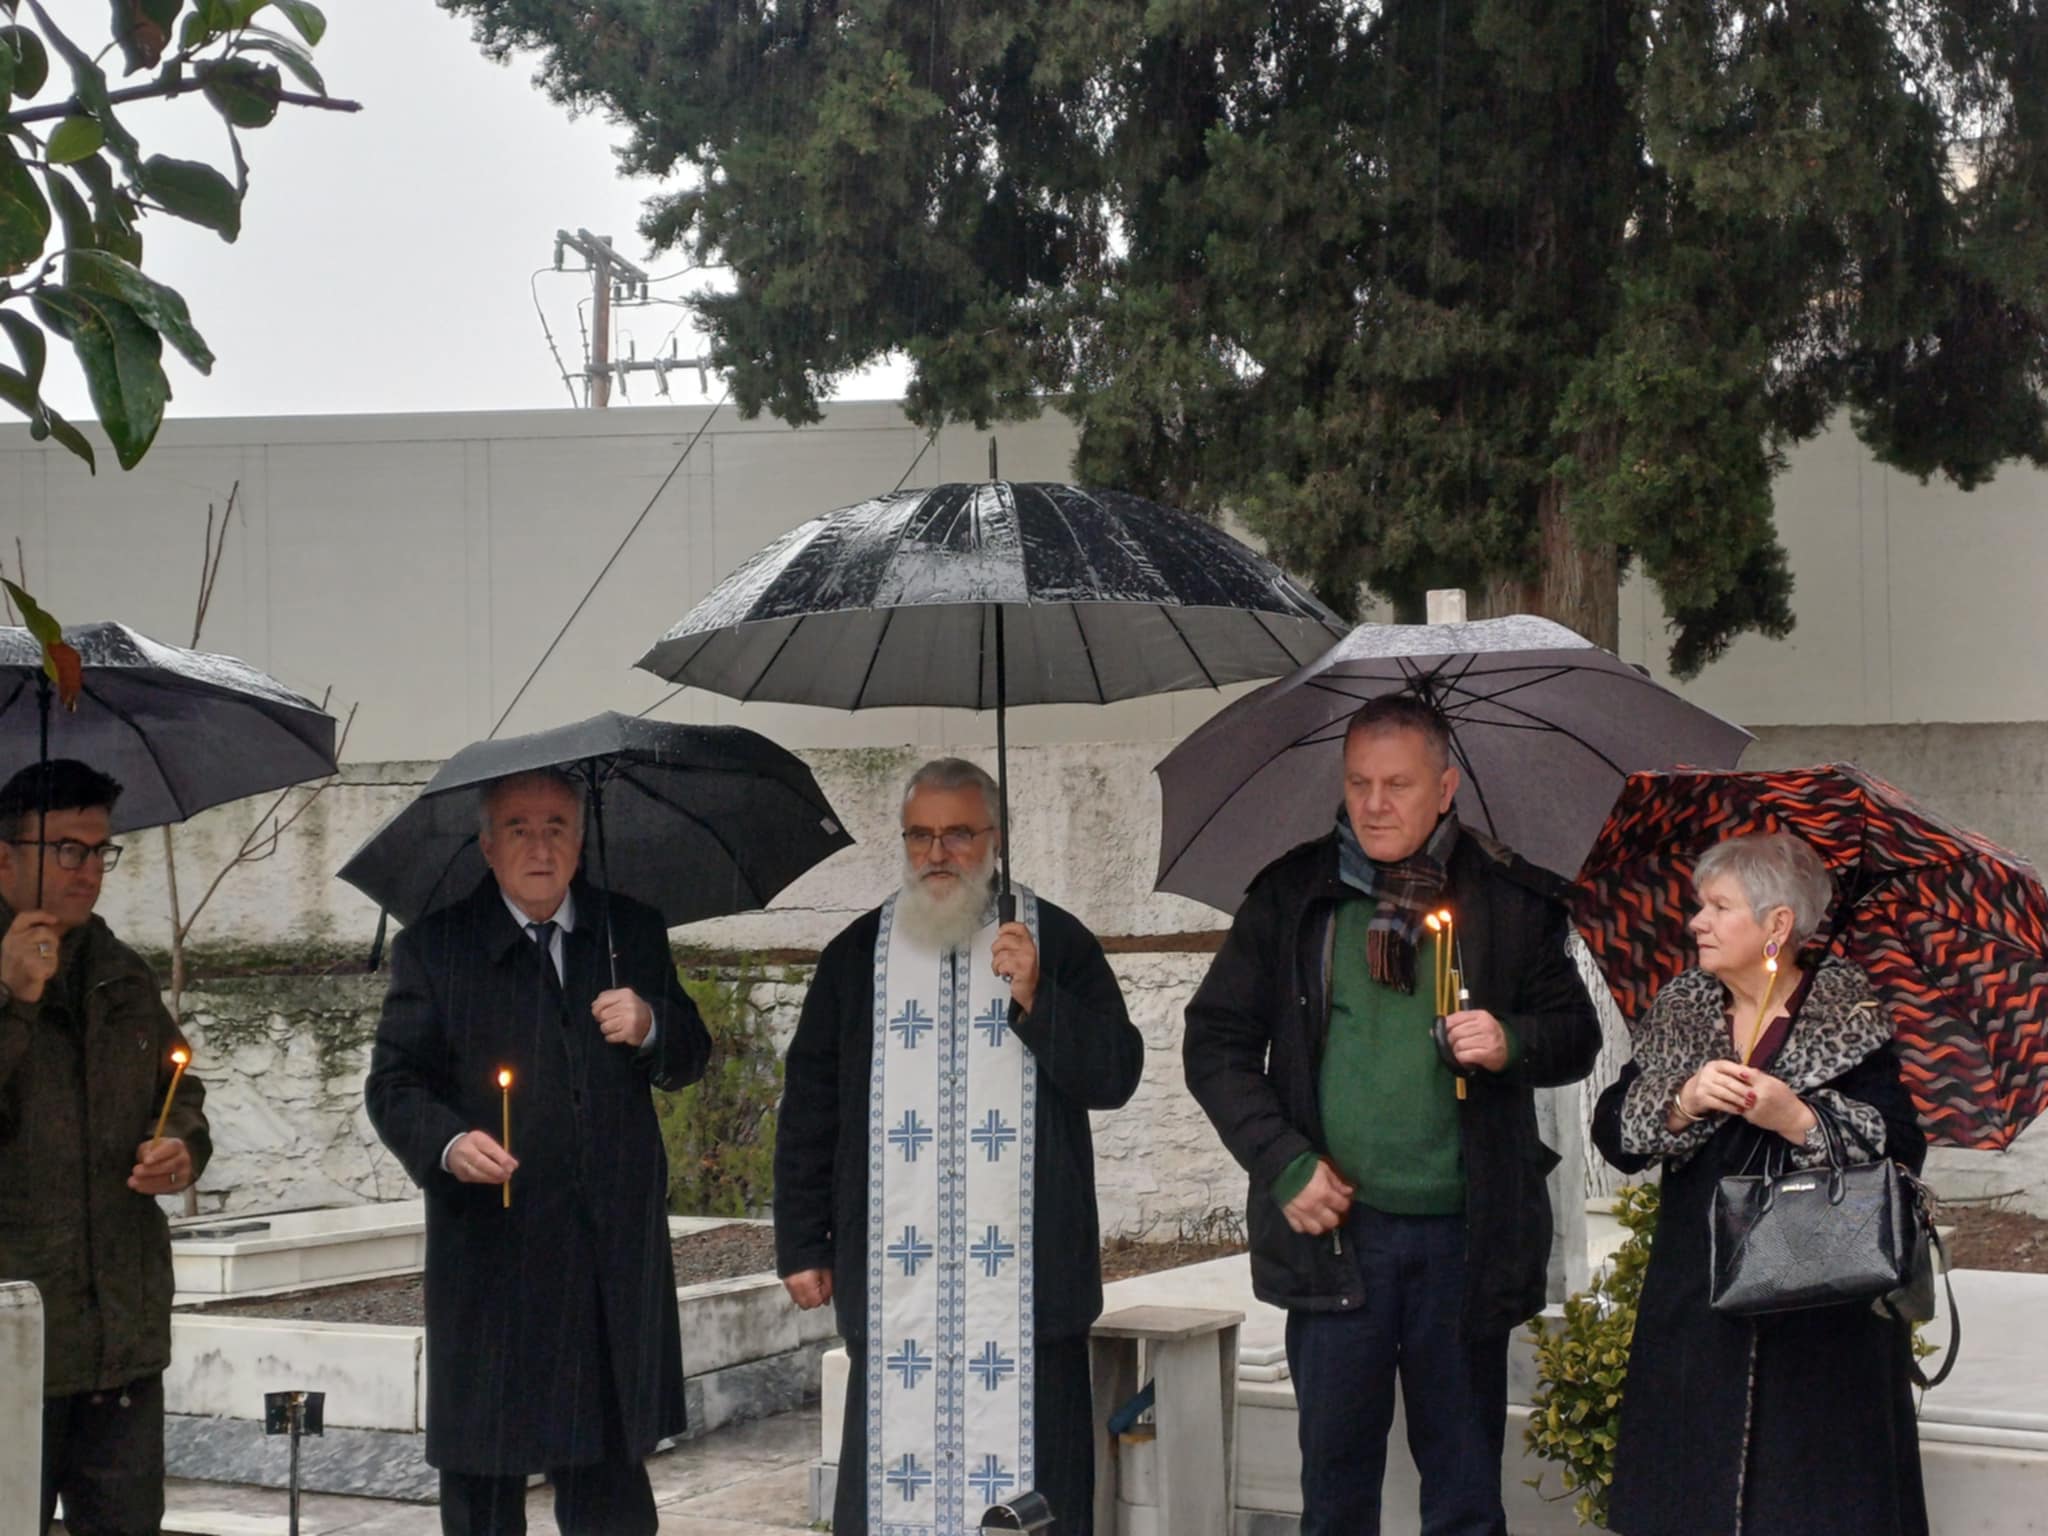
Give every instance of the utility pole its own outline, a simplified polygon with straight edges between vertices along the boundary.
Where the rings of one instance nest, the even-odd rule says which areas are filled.
[[[554,266],[560,271],[565,249],[577,251],[586,261],[592,278],[593,298],[592,353],[589,365],[584,371],[590,407],[605,408],[609,403],[612,375],[609,334],[611,306],[615,288],[627,289],[626,297],[648,298],[649,274],[614,250],[610,236],[597,236],[580,227],[573,233],[557,229]]]

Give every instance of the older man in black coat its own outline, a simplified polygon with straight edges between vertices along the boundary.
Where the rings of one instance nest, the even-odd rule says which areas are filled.
[[[425,917],[398,938],[366,1092],[373,1125],[427,1197],[427,1460],[441,1471],[442,1525],[448,1536],[517,1536],[525,1531],[525,1477],[547,1472],[563,1536],[653,1536],[657,1522],[643,1457],[686,1426],[675,1286],[666,1225],[666,1158],[648,1088],[678,1089],[702,1075],[710,1037],[678,980],[658,913],[576,881],[584,821],[578,786],[555,773],[499,780],[483,799],[481,847],[492,874],[466,900]],[[500,1073],[509,1073],[511,1150],[504,1143]],[[604,946],[608,926],[617,959],[617,986]]]

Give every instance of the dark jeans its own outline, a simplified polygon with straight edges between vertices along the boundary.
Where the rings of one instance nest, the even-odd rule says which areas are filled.
[[[1355,1204],[1342,1230],[1345,1251],[1358,1268],[1365,1300],[1358,1312],[1288,1314],[1287,1355],[1298,1401],[1304,1511],[1301,1536],[1375,1536],[1379,1529],[1387,1440],[1393,1421],[1397,1375],[1411,1452],[1420,1474],[1422,1536],[1505,1536],[1501,1483],[1506,1407],[1507,1336],[1468,1345],[1458,1331],[1465,1268],[1463,1216],[1398,1217]]]
[[[42,1490],[40,1531],[48,1531],[59,1496],[63,1499],[66,1530],[73,1536],[158,1536],[164,1513],[164,1403],[161,1375],[142,1378],[120,1389],[44,1399],[42,1421]]]

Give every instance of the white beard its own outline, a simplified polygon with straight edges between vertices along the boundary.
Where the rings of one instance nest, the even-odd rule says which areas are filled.
[[[894,920],[914,941],[945,951],[966,946],[991,918],[995,883],[995,859],[993,851],[978,868],[960,870],[955,881],[934,881],[923,878],[917,869],[906,864]]]

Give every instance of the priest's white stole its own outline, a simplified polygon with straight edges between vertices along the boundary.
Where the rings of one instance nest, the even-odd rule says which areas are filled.
[[[869,1113],[868,1296],[866,1380],[867,1504],[871,1536],[970,1536],[987,1508],[1034,1486],[1033,1205],[1036,1063],[1010,1027],[1010,987],[992,972],[993,921],[964,949],[945,951],[915,942],[895,924],[894,897],[882,909],[876,956]],[[1038,909],[1033,893],[1018,887],[1019,917],[1038,937]]]

